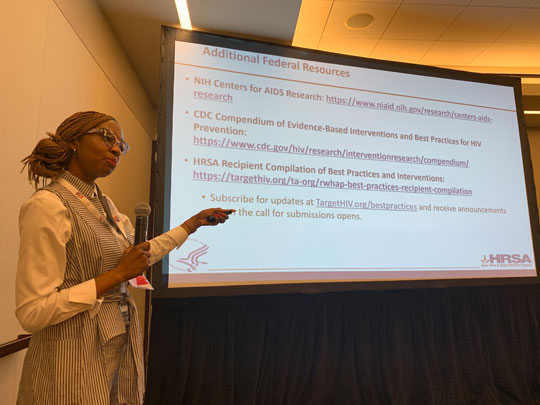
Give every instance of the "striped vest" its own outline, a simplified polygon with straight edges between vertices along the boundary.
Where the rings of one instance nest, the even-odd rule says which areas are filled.
[[[128,331],[128,341],[121,358],[118,379],[118,399],[119,403],[142,404],[144,387],[144,371],[141,336],[136,309],[132,298],[122,293],[119,286],[106,294],[100,309],[92,319],[86,310],[58,324],[49,326],[33,334],[25,359],[17,404],[61,404],[102,405],[109,404],[109,389],[102,347],[112,338]],[[57,182],[53,182],[44,189],[56,194],[67,208],[71,222],[71,237],[66,246],[66,266],[64,279],[58,290],[71,287],[93,278],[116,267],[119,263],[124,249],[120,244],[109,224],[101,222],[81,203],[80,199]],[[99,198],[92,196],[93,189],[66,171],[62,177],[71,183],[103,213]],[[128,304],[131,325],[127,327],[119,307],[120,300]],[[129,242],[133,243],[133,236],[127,230]]]

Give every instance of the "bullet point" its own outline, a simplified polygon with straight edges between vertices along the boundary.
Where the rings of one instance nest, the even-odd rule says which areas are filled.
[[[202,198],[205,199],[205,195],[202,195]]]
[[[189,80],[189,77],[186,77],[186,80]]]
[[[186,111],[185,110],[185,114],[188,114],[190,112]]]
[[[188,159],[186,157],[185,162],[188,162]]]

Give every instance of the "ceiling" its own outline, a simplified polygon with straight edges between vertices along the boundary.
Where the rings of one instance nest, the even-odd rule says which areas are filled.
[[[295,45],[380,59],[388,59],[421,64],[472,69],[495,67],[497,71],[508,73],[540,73],[540,0],[435,0],[337,1],[304,0],[293,46]],[[374,17],[372,23],[365,28],[349,29],[344,22],[351,16],[366,13]]]
[[[203,31],[352,55],[492,73],[514,74],[526,77],[531,84],[526,92],[525,109],[533,109],[528,105],[539,105],[540,93],[540,0],[263,0],[187,0],[193,29]],[[96,0],[111,25],[148,94],[152,103],[157,106],[159,98],[160,25],[179,26],[174,0]],[[364,28],[348,29],[346,23],[350,16],[367,13],[373,21]],[[540,126],[540,116],[527,116],[527,126]]]

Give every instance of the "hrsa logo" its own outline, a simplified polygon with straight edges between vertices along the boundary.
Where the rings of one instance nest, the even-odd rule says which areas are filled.
[[[531,258],[526,254],[520,255],[522,254],[490,254],[488,255],[484,255],[481,261],[484,264],[532,264]]]

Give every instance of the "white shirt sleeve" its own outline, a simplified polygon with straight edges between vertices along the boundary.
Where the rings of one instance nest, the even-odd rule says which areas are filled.
[[[55,194],[45,190],[40,190],[24,203],[21,209],[19,219],[20,244],[18,265],[16,279],[16,315],[22,327],[29,332],[33,333],[50,325],[59,323],[81,312],[88,310],[91,317],[95,316],[101,305],[103,299],[96,299],[96,280],[92,279],[67,289],[57,291],[64,279],[66,263],[66,245],[71,236],[71,222],[67,209]],[[180,246],[190,235],[180,226],[150,240],[151,265],[160,260],[173,249]],[[119,214],[123,224],[133,233],[133,227],[127,216]]]
[[[187,239],[189,235],[182,226],[177,226],[169,231],[154,238],[150,242],[150,251],[151,255],[150,260],[152,264],[156,263],[172,250],[181,246]]]
[[[182,226],[178,226],[150,240],[150,261],[152,265],[160,260],[172,250],[181,246],[187,239],[189,235]],[[120,220],[126,229],[130,230],[130,233],[134,234],[134,229],[130,220],[126,215],[119,213]],[[113,202],[109,199],[110,205]]]
[[[22,327],[29,332],[33,333],[47,326],[59,323],[81,312],[89,310],[91,317],[99,310],[102,300],[96,299],[96,287],[93,279],[60,291],[57,289],[63,282],[66,264],[66,252],[65,247],[71,236],[71,223],[67,209],[56,195],[48,191],[42,190],[37,192],[22,205],[19,218],[20,245],[18,265],[16,279],[16,315]]]

